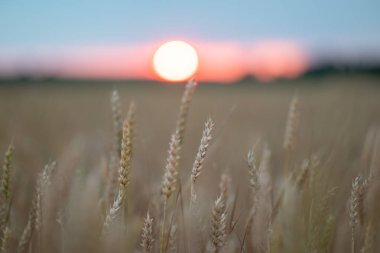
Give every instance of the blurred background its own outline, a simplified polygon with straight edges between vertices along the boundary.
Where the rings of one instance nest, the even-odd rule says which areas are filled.
[[[234,82],[250,78],[264,82],[276,79],[291,79],[307,75],[316,75],[346,72],[357,72],[380,76],[380,2],[375,0],[357,1],[352,0],[320,1],[303,0],[269,1],[241,0],[237,2],[224,0],[220,1],[118,1],[83,0],[79,1],[26,1],[18,0],[14,1],[0,0],[0,79],[5,80],[63,79],[118,80],[162,80],[152,66],[152,58],[158,47],[165,42],[172,40],[184,40],[196,49],[199,59],[199,64],[195,75],[200,81],[217,82]]]

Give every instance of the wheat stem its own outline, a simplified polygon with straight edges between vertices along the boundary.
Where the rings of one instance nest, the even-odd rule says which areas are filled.
[[[167,204],[167,200],[164,200],[163,207],[163,216],[161,232],[160,241],[160,253],[164,253],[165,249],[164,250],[165,244],[165,235],[166,231],[165,230],[166,222]]]

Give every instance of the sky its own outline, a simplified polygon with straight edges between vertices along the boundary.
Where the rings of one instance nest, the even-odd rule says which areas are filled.
[[[211,61],[215,54],[226,54],[219,60],[228,61],[232,58],[239,58],[238,63],[244,65],[240,70],[242,76],[247,70],[247,53],[263,48],[262,44],[278,45],[283,48],[298,46],[308,60],[333,54],[335,58],[344,57],[380,57],[380,0],[334,0],[277,0],[242,0],[238,1],[226,0],[193,0],[189,1],[177,0],[132,1],[128,0],[103,1],[97,0],[55,0],[0,0],[0,74],[15,72],[21,69],[44,70],[54,65],[55,71],[74,76],[73,70],[63,70],[83,68],[82,76],[91,75],[91,68],[98,67],[98,72],[103,69],[101,65],[97,66],[89,66],[95,60],[113,61],[116,57],[119,64],[112,67],[120,69],[104,75],[123,77],[133,76],[152,77],[151,70],[147,69],[149,58],[159,43],[173,39],[180,39],[193,43],[198,50],[205,52],[203,56],[205,62]],[[140,56],[142,63],[133,65],[131,59]],[[137,69],[128,74],[124,67]],[[279,46],[269,47],[268,51],[277,50]],[[219,48],[217,52],[206,53],[214,48]],[[226,70],[237,66],[225,66]],[[256,56],[257,52],[248,55]]]

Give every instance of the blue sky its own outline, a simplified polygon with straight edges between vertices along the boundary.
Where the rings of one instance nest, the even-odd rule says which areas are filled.
[[[257,1],[251,0],[230,1],[222,0],[193,0],[189,1],[173,0],[136,1],[124,0],[120,1],[78,0],[73,1],[45,0],[0,0],[0,48],[19,48],[50,47],[72,45],[101,44],[119,44],[155,40],[170,37],[193,38],[207,40],[252,41],[263,39],[290,39],[322,47],[337,43],[343,43],[348,46],[357,47],[369,45],[377,45],[380,41],[380,1],[376,0],[335,0],[284,0],[280,1],[264,0]]]

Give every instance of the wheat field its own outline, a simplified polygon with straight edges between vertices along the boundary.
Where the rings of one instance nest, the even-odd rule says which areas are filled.
[[[227,85],[207,84],[191,82],[187,85],[109,82],[86,83],[66,82],[42,82],[32,85],[0,85],[0,152],[2,159],[0,206],[0,252],[7,252],[189,252],[247,252],[351,252],[364,253],[380,251],[380,183],[380,89],[378,77],[353,75],[348,77],[332,76],[261,84],[254,82]]]

